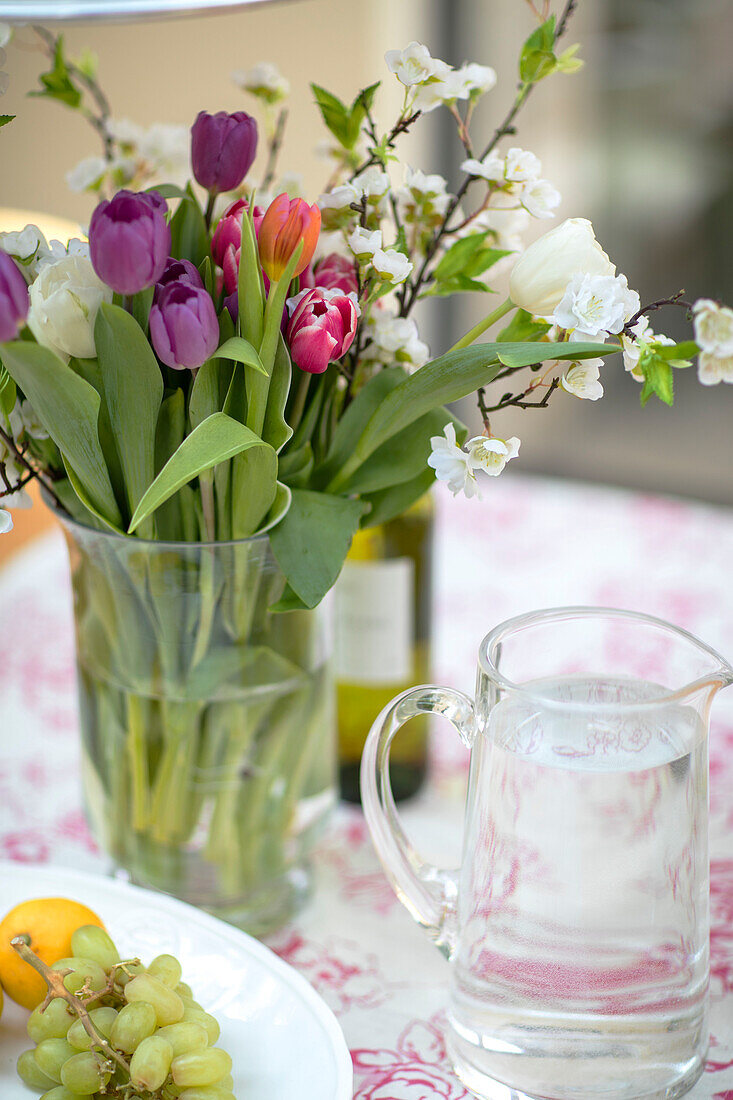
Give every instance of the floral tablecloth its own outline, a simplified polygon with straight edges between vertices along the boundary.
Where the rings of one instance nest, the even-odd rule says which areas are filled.
[[[439,492],[435,680],[472,692],[478,642],[490,627],[509,616],[535,608],[581,602],[652,612],[687,628],[729,657],[733,656],[733,512],[676,500],[510,474],[491,484],[485,502],[455,500]],[[271,946],[308,978],[337,1014],[353,1054],[357,1100],[464,1100],[468,1095],[447,1066],[441,1028],[448,966],[393,896],[369,843],[360,811],[340,808],[318,857],[318,887],[313,901],[297,923],[272,938]],[[107,869],[85,827],[78,786],[78,743],[70,595],[63,538],[54,532],[21,553],[0,576],[0,858],[50,862],[94,871]],[[733,692],[721,695],[714,707],[711,754],[712,962],[712,1040],[707,1072],[689,1096],[733,1100]],[[427,855],[450,866],[458,863],[466,753],[448,726],[436,730],[432,789],[404,811],[406,825]]]

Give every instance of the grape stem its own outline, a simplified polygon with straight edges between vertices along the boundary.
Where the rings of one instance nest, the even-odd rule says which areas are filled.
[[[130,1067],[128,1063],[96,1030],[91,1020],[85,1002],[65,988],[64,977],[72,972],[68,969],[56,971],[47,966],[31,949],[22,936],[17,936],[11,940],[11,945],[26,963],[33,967],[44,979],[48,988],[46,996],[38,1009],[42,1014],[52,999],[59,998],[65,1000],[81,1021],[94,1046],[99,1048],[108,1060],[116,1062],[129,1077]],[[92,999],[98,999],[96,993]]]

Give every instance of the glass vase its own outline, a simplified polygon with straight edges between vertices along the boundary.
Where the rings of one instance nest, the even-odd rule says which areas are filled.
[[[69,550],[74,601],[85,805],[93,835],[121,872],[136,883],[170,893],[260,935],[285,923],[300,907],[310,888],[309,856],[336,798],[335,706],[330,663],[331,636],[327,604],[312,611],[272,612],[286,585],[266,537],[223,543],[169,543],[130,538],[91,529],[61,516]]]

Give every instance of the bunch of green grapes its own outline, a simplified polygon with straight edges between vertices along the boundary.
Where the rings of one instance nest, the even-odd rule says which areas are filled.
[[[99,927],[89,925],[79,928],[72,937],[72,958],[60,960],[50,970],[69,971],[62,980],[68,996],[57,996],[31,1013],[26,1030],[36,1046],[20,1055],[16,1069],[24,1083],[41,1095],[41,1100],[224,1100],[234,1100],[230,1054],[214,1045],[221,1034],[217,1021],[196,1002],[189,986],[181,981],[181,964],[171,955],[158,955],[146,969],[138,960],[122,961],[109,935]]]

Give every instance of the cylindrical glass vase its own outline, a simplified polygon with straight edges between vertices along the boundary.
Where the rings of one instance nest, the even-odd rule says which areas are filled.
[[[120,870],[137,884],[162,890],[208,910],[258,935],[283,924],[301,905],[310,888],[309,855],[336,798],[335,707],[330,663],[331,637],[327,605],[312,611],[272,612],[286,584],[266,536],[241,541],[203,544],[147,541],[94,530],[62,517],[70,555],[75,617],[85,804],[94,837]]]

